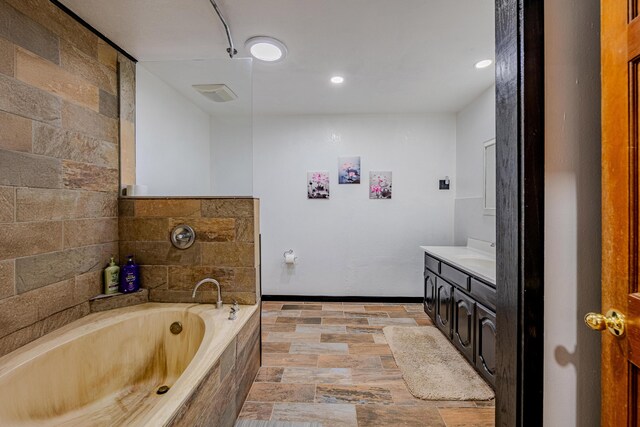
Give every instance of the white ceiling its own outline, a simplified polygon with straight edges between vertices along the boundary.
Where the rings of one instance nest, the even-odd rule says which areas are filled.
[[[191,61],[146,61],[138,64],[179,92],[202,110],[214,115],[250,115],[253,107],[251,100],[252,59],[236,59],[232,61],[227,58],[223,59],[197,60]],[[215,102],[207,98],[194,89],[192,85],[205,84],[216,84],[224,83],[239,97],[231,102]]]
[[[234,41],[241,57],[248,57],[243,44],[251,36],[268,35],[279,39],[287,45],[289,53],[285,61],[273,65],[254,61],[254,112],[266,114],[309,114],[457,112],[493,83],[495,68],[476,70],[473,65],[479,60],[494,57],[494,0],[217,0],[231,27]],[[65,5],[140,61],[225,58],[227,45],[224,31],[208,0],[61,0]],[[329,78],[336,73],[345,76],[345,83],[340,86],[331,85]]]

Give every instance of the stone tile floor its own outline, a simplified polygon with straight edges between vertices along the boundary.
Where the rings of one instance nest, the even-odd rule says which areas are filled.
[[[243,407],[239,420],[261,420],[320,423],[325,427],[355,426],[362,427],[384,426],[429,427],[494,426],[494,402],[452,401],[424,401],[413,397],[407,389],[382,331],[385,325],[430,325],[431,321],[425,314],[420,304],[305,303],[286,302],[264,302],[262,312],[262,366]]]

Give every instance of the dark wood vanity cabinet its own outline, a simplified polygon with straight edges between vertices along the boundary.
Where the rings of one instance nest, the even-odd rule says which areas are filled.
[[[452,337],[454,345],[470,360],[473,360],[474,354],[474,345],[475,301],[463,293],[454,289],[453,294],[453,330]]]
[[[495,352],[496,346],[496,315],[478,303],[476,307],[475,325],[476,331],[475,338],[475,363],[477,370],[479,370],[485,379],[493,385],[495,384],[496,361],[496,356]]]
[[[424,310],[431,318],[435,317],[436,291],[436,276],[433,272],[426,268],[425,267],[424,274]]]
[[[436,277],[436,293],[435,316],[434,320],[436,325],[447,337],[451,337],[452,329],[452,300],[453,288],[450,284],[438,277]]]
[[[496,295],[495,286],[475,277],[472,272],[462,270],[434,257],[425,254],[424,283],[425,296],[424,301],[424,310],[431,318],[433,322],[491,385],[495,385],[495,370],[496,326],[495,305]]]

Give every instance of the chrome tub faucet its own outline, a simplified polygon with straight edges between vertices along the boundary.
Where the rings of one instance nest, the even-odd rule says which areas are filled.
[[[192,299],[196,297],[196,293],[198,289],[202,284],[207,283],[211,283],[216,285],[217,289],[217,299],[216,306],[218,309],[222,308],[223,304],[221,297],[221,294],[220,285],[218,281],[214,279],[209,278],[205,278],[197,283],[194,287],[192,295]]]

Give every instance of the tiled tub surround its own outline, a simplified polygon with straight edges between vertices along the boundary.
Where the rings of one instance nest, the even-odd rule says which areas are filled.
[[[291,302],[263,302],[262,319],[263,363],[238,420],[268,420],[286,422],[318,422],[325,426],[379,427],[398,426],[414,427],[461,426],[489,427],[494,425],[494,402],[452,401],[425,401],[414,398],[407,389],[382,331],[385,325],[430,325],[431,321],[424,312],[421,304],[300,303]]]
[[[242,304],[255,304],[259,299],[260,291],[259,268],[259,200],[250,198],[145,198],[124,198],[120,200],[120,213],[119,222],[121,263],[129,253],[134,255],[137,263],[141,265],[141,285],[149,290],[149,300],[163,302],[191,302],[193,286],[206,276],[220,281],[223,301],[228,304],[235,300]],[[195,243],[187,250],[174,249],[170,241],[170,231],[178,224],[189,224],[196,233]],[[216,302],[215,286],[204,285],[198,290],[196,302]]]
[[[119,97],[118,71],[123,65],[115,50],[47,0],[0,0],[0,355],[5,354],[57,328],[89,313],[88,300],[101,291],[101,270],[111,255],[118,255],[117,230],[119,110],[131,110],[132,97]]]
[[[108,426],[113,425],[146,426],[174,425],[179,426],[232,426],[259,367],[259,330],[260,316],[258,306],[242,306],[236,321],[227,320],[228,311],[206,304],[163,304],[151,303],[87,316],[0,359],[0,425],[77,425]],[[179,335],[170,333],[170,324],[180,321],[183,328]],[[159,395],[155,392],[162,384],[171,387],[166,394]]]

